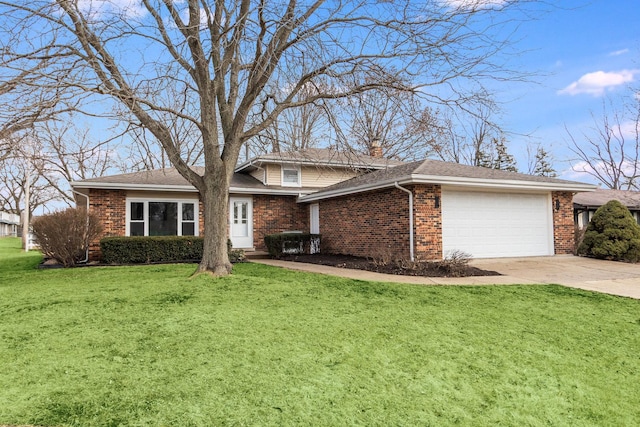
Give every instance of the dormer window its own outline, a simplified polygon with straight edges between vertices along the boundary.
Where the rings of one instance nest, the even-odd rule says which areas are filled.
[[[301,187],[300,167],[293,165],[282,165],[282,186],[297,187]]]

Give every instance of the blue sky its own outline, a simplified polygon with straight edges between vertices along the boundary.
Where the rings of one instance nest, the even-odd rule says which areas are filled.
[[[524,53],[513,61],[521,70],[536,73],[535,82],[499,87],[498,98],[503,101],[503,114],[498,118],[505,128],[513,132],[532,136],[528,138],[511,135],[509,139],[512,152],[517,156],[521,170],[526,168],[525,146],[527,142],[539,143],[554,155],[555,167],[562,177],[591,182],[590,176],[572,173],[569,160],[573,155],[568,149],[570,142],[565,126],[578,139],[593,126],[592,114],[602,117],[603,102],[618,104],[624,95],[630,98],[630,85],[640,91],[640,0],[571,0],[558,2],[556,6],[541,5],[547,12],[541,14],[538,19],[524,23],[518,34],[521,38],[514,47]]]

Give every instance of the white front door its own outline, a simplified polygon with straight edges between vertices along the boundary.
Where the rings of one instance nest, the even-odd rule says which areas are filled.
[[[313,234],[319,234],[320,232],[319,217],[319,204],[315,203],[317,204],[311,204],[310,207],[310,233]]]
[[[320,234],[319,211],[319,204],[315,203],[310,205],[310,234]],[[320,251],[319,244],[319,240],[312,239],[311,243],[310,252],[312,254],[319,253]]]
[[[252,213],[252,198],[248,197],[230,197],[229,205],[230,207],[230,212],[229,216],[230,220],[230,237],[233,248],[242,248],[244,249],[253,248],[253,236]]]

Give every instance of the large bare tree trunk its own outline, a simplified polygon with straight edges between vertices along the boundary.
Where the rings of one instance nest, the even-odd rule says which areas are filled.
[[[224,276],[231,272],[232,266],[229,260],[227,248],[228,230],[228,186],[226,177],[222,168],[216,168],[212,174],[205,175],[205,187],[200,193],[204,211],[204,246],[203,257],[195,274],[206,272],[214,276]]]

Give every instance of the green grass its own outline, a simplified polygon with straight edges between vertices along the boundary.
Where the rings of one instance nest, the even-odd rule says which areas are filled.
[[[17,239],[0,239],[0,423],[52,426],[105,426],[368,425],[459,425],[488,426],[597,425],[640,425],[640,301],[551,286],[428,287],[364,282],[283,270],[256,264],[237,264],[231,277],[215,280],[205,277],[189,279],[194,265],[174,265],[37,270],[38,253],[21,254]]]

